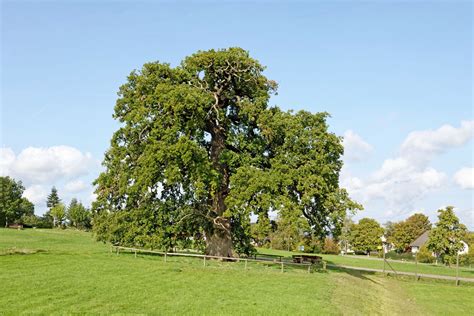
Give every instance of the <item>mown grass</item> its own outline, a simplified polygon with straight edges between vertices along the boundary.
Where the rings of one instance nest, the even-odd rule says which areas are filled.
[[[169,257],[167,262],[159,256],[123,254],[117,255],[110,252],[109,246],[94,241],[89,233],[66,230],[29,230],[19,231],[0,229],[0,250],[15,249],[31,249],[28,254],[13,253],[0,255],[0,314],[12,315],[22,313],[57,314],[84,313],[101,314],[105,313],[187,315],[259,315],[320,314],[324,315],[407,314],[446,314],[453,311],[463,314],[473,310],[474,285],[457,287],[446,283],[418,282],[386,278],[376,274],[341,271],[333,271],[309,274],[305,269],[285,269],[286,273],[281,273],[278,265],[264,264],[248,264],[246,271],[243,262],[233,263],[207,260],[205,268],[201,259]]]
[[[417,265],[413,262],[398,262],[388,261],[395,271],[408,272],[415,272],[429,274],[435,274],[449,276],[456,276],[456,269],[439,264],[440,265],[430,264],[419,264]],[[335,255],[319,254],[326,261],[331,264],[378,269],[383,269],[383,260],[380,260],[368,258],[369,259],[349,255],[343,256]],[[265,254],[280,255],[286,258],[289,258],[293,255],[299,252],[292,252],[281,250],[262,248],[258,248],[259,253]],[[466,267],[459,267],[459,277],[474,278],[474,269],[470,269]],[[389,270],[390,268],[387,264],[385,269]]]

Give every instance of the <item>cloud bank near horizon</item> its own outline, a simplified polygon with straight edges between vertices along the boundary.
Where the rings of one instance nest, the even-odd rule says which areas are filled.
[[[354,199],[366,206],[367,214],[379,220],[383,218],[395,218],[413,213],[417,201],[430,197],[430,194],[440,194],[453,187],[457,190],[474,190],[474,168],[470,166],[459,166],[453,175],[432,166],[433,159],[454,148],[465,146],[474,136],[474,121],[462,121],[459,126],[444,125],[434,130],[412,131],[402,142],[393,157],[386,158],[379,167],[361,176],[354,176],[351,169],[353,165],[366,161],[376,149],[353,130],[347,130],[344,134],[343,143],[345,147],[345,153],[343,158],[346,163],[341,174],[341,186],[346,188]],[[9,176],[22,181],[25,186],[24,196],[34,203],[38,214],[45,212],[45,201],[53,185],[57,187],[64,202],[68,204],[68,199],[76,197],[89,205],[94,199],[92,181],[99,173],[100,163],[89,153],[70,146],[63,145],[47,147],[27,147],[17,154],[10,148],[0,148],[0,175]],[[467,225],[474,227],[472,204],[470,208],[463,205],[459,210],[459,215]],[[376,201],[384,207],[376,211],[370,208]],[[435,214],[435,210],[430,210],[424,213]]]
[[[68,199],[76,196],[85,203],[89,204],[92,201],[91,196],[93,188],[90,179],[98,169],[99,162],[93,158],[90,153],[81,151],[75,147],[60,145],[61,146],[41,147],[27,147],[17,154],[9,147],[0,148],[0,176],[9,176],[17,180],[21,180],[25,187],[24,196],[34,203],[36,208],[35,212],[39,214],[43,213],[45,209],[46,198],[50,191],[52,186],[56,186],[64,203],[68,203]]]
[[[454,186],[461,190],[469,190],[474,188],[473,167],[466,167],[462,168],[450,177],[446,172],[436,169],[431,165],[434,159],[454,148],[465,146],[473,137],[474,131],[474,121],[462,121],[458,127],[451,126],[446,124],[434,130],[413,131],[409,133],[398,149],[396,155],[385,159],[379,167],[363,177],[352,176],[351,165],[354,161],[353,157],[362,156],[366,148],[374,148],[352,130],[345,133],[350,136],[349,143],[352,143],[351,139],[357,139],[357,143],[365,145],[346,147],[346,151],[355,150],[359,152],[345,154],[344,159],[348,163],[343,169],[341,176],[341,185],[347,189],[353,198],[365,205],[371,205],[378,201],[385,206],[385,210],[381,210],[380,217],[391,218],[412,213],[415,209],[416,202],[432,194],[441,193]],[[466,224],[473,226],[473,211],[471,202],[471,208],[459,212]]]

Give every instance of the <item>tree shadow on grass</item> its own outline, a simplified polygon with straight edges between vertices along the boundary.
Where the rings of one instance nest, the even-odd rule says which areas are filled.
[[[42,249],[34,249],[18,248],[12,247],[14,248],[3,249],[5,250],[0,250],[0,256],[15,255],[30,255],[32,254],[45,253],[49,251]]]
[[[377,273],[375,272],[367,271],[363,271],[351,269],[346,269],[348,268],[329,266],[331,267],[327,267],[327,269],[332,271],[341,273],[345,273],[351,276],[367,281],[369,281],[376,284],[381,284],[371,278],[369,278],[365,275],[374,275]]]

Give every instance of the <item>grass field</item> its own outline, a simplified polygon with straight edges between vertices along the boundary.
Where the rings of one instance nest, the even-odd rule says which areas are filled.
[[[270,314],[287,315],[291,314],[310,315],[365,315],[369,314],[390,315],[410,313],[414,315],[452,314],[465,315],[474,310],[474,286],[464,285],[457,287],[450,283],[429,281],[416,282],[410,279],[396,279],[375,274],[342,271],[317,272],[309,274],[304,270],[292,269],[282,274],[277,266],[262,264],[250,264],[246,272],[242,263],[209,262],[204,268],[202,260],[170,257],[166,263],[158,256],[140,256],[136,258],[131,254],[116,255],[110,252],[109,246],[94,242],[90,234],[71,230],[25,230],[21,231],[0,229],[0,314],[36,313],[45,314],[94,313],[157,314],[175,315],[186,314],[211,315],[246,314],[257,315]]]

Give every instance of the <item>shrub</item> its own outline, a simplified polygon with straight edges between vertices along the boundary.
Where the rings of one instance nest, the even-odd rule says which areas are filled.
[[[46,217],[40,217],[33,215],[24,215],[19,222],[20,222],[27,226],[39,228],[52,228],[52,223],[50,223]]]
[[[322,253],[323,246],[320,240],[310,237],[312,236],[307,236],[309,237],[304,238],[302,242],[302,246],[303,244],[305,248],[304,251],[306,253]]]
[[[386,254],[386,258],[389,259],[397,260],[414,261],[414,258],[415,260],[413,253],[409,252],[402,253],[398,253],[395,251],[391,251],[387,253]]]
[[[322,251],[323,254],[339,254],[340,250],[339,246],[332,238],[326,237],[324,241],[324,243]]]
[[[294,247],[295,246],[292,240],[284,238],[279,234],[275,232],[271,234],[270,243],[271,248],[273,249],[286,250],[291,251]]]
[[[422,246],[416,256],[418,261],[422,263],[431,263],[435,262],[435,257],[432,256],[432,252],[424,245],[425,246]]]
[[[468,253],[459,257],[459,261],[460,265],[463,265],[468,266],[474,264],[474,244],[469,245],[469,249]]]

